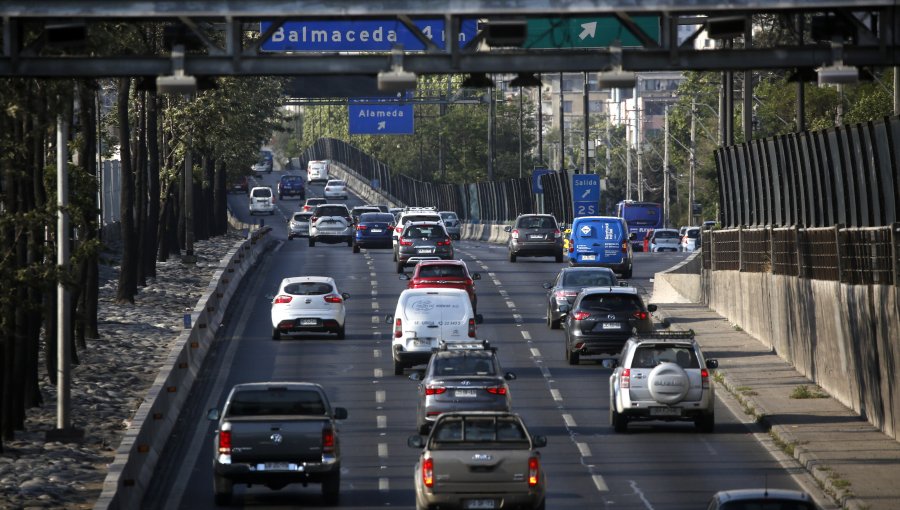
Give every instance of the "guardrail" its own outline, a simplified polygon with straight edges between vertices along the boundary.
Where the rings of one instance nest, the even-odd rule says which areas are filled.
[[[94,508],[99,509],[139,508],[160,456],[207,353],[216,335],[227,307],[242,278],[268,246],[267,236],[272,227],[263,227],[249,233],[247,239],[239,243],[225,255],[206,290],[189,316],[190,326],[181,333],[161,370],[136,413],[119,446],[104,483],[102,492]]]

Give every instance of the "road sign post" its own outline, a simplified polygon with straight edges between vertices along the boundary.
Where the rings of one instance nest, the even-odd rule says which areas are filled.
[[[596,174],[572,174],[573,217],[599,215],[600,188],[600,177]]]

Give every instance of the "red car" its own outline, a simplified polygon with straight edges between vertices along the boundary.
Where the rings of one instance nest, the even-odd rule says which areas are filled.
[[[481,278],[479,272],[469,273],[465,263],[459,260],[426,260],[420,262],[416,265],[412,276],[405,274],[400,275],[400,280],[409,280],[408,289],[426,288],[456,288],[466,290],[469,295],[474,313],[477,309],[477,299],[474,282]]]

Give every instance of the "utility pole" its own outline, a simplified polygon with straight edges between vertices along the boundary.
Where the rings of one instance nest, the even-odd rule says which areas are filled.
[[[519,178],[522,178],[523,174],[524,155],[523,154],[523,98],[522,96],[523,90],[521,86],[519,88],[519,110],[518,114],[519,128],[518,138],[519,146]]]
[[[644,201],[644,190],[642,172],[642,125],[641,108],[636,108],[637,130],[637,144],[636,148],[637,162],[637,171],[638,201]]]
[[[560,171],[565,170],[565,137],[564,114],[563,76],[563,72],[559,72],[559,100],[560,144]]]
[[[494,91],[493,85],[488,90],[489,107],[488,130],[488,154],[487,177],[488,181],[494,181],[494,128],[495,114]]]
[[[626,197],[625,195],[626,200],[632,200],[632,160],[631,141],[633,140],[634,136],[631,129],[626,124]]]
[[[582,173],[586,174],[590,173],[589,156],[589,145],[588,141],[589,137],[589,97],[588,90],[589,84],[588,73],[584,71],[583,100],[583,166]]]
[[[752,124],[752,102],[753,94],[752,71],[748,70],[743,72],[743,110],[742,115],[744,135],[744,142],[749,142],[752,138],[753,127]],[[744,49],[752,49],[752,27],[749,15],[745,22]]]
[[[696,161],[695,152],[696,120],[696,107],[694,99],[692,99],[691,108],[690,142],[689,165],[689,198],[688,213],[689,225],[694,225],[694,200],[695,186],[694,181]]]
[[[606,178],[610,178],[611,166],[611,151],[612,145],[610,135],[610,128],[611,120],[609,115],[607,115],[606,130],[606,144],[607,148],[606,153]],[[607,114],[609,114],[608,107],[607,109]]]
[[[537,88],[537,106],[538,128],[538,164],[543,167],[544,163],[543,152],[543,124],[542,101],[542,85]],[[538,78],[540,82],[542,79],[542,74],[538,73]]]
[[[664,112],[664,144],[663,167],[663,175],[664,179],[663,194],[664,220],[664,225],[667,229],[670,224],[670,211],[669,170],[669,139],[668,105],[667,105]]]

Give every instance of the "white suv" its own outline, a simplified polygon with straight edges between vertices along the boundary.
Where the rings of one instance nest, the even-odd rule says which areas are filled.
[[[660,420],[665,421],[692,420],[700,432],[712,432],[714,428],[714,388],[710,371],[718,367],[718,360],[705,360],[695,339],[693,331],[659,331],[630,337],[619,356],[616,368],[610,377],[610,423],[616,432],[626,432],[629,420]]]
[[[251,216],[257,213],[260,213],[274,215],[275,209],[274,204],[275,200],[273,192],[270,187],[255,187],[250,190],[249,207],[249,212]]]
[[[392,239],[393,248],[394,262],[397,262],[398,250],[398,240],[402,233],[406,223],[410,221],[419,221],[436,222],[444,226],[443,218],[434,207],[409,207],[404,209],[399,213],[397,221],[393,231]]]

